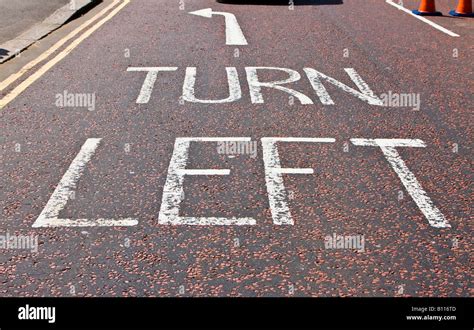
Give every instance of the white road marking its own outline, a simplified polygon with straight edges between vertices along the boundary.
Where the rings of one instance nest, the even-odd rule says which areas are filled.
[[[383,101],[378,98],[368,85],[353,68],[346,68],[344,69],[359,89],[360,92],[314,69],[310,68],[303,68],[312,86],[319,98],[322,104],[327,105],[334,105],[335,103],[320,80],[324,80],[330,83],[348,93],[372,105],[383,106]]]
[[[281,168],[281,164],[278,149],[276,143],[281,142],[329,143],[334,143],[336,139],[328,138],[305,138],[289,137],[285,138],[273,137],[264,137],[262,139],[263,157],[265,169],[265,177],[269,201],[271,211],[274,224],[279,225],[294,225],[287,201],[287,195],[282,174],[313,174],[315,170],[308,168]]]
[[[284,86],[282,85],[298,82],[301,78],[300,73],[292,69],[277,67],[245,67],[246,75],[251,101],[254,104],[264,104],[264,97],[262,93],[262,88],[272,88],[286,93],[299,100],[300,104],[307,105],[314,104],[311,98],[296,90]],[[322,82],[327,82],[341,90],[366,102],[371,105],[384,106],[384,102],[373,92],[369,86],[353,68],[346,68],[344,69],[359,90],[350,87],[312,68],[303,68],[310,83],[323,105],[333,105],[335,104]],[[242,91],[236,67],[226,67],[229,95],[227,98],[214,100],[206,99],[199,99],[195,97],[196,79],[197,71],[196,67],[187,67],[182,89],[182,94],[181,99],[185,102],[211,104],[219,104],[235,102],[242,99]],[[157,77],[159,71],[176,71],[179,67],[129,67],[126,71],[148,72],[142,86],[138,97],[135,103],[144,104],[149,102]],[[289,75],[287,79],[265,82],[260,82],[258,74],[258,70],[266,70],[281,71]]]
[[[295,97],[304,105],[309,104],[313,104],[312,100],[307,96],[300,92],[296,91],[292,89],[281,86],[281,85],[295,82],[301,79],[301,75],[297,71],[285,68],[273,67],[246,67],[247,78],[251,99],[253,104],[259,104],[264,103],[263,96],[261,92],[261,87],[273,88],[287,93]],[[258,77],[257,70],[274,70],[286,72],[290,75],[288,79],[270,82],[260,82]]]
[[[425,18],[425,17],[413,14],[412,11],[406,8],[401,5],[395,3],[391,0],[386,0],[387,3],[397,8],[398,9],[403,11],[420,20],[426,23],[442,32],[447,34],[450,36],[455,37],[459,37],[459,35],[435,23]]]
[[[188,137],[184,138],[181,138],[188,140],[192,142],[246,142],[251,141],[251,138],[247,137]]]
[[[423,148],[427,146],[422,140],[418,139],[399,139],[395,138],[393,139],[351,139],[351,141],[354,145],[380,147],[381,146],[394,147],[392,146],[401,147],[416,147]]]
[[[207,169],[186,169],[191,142],[244,141],[251,141],[251,138],[231,137],[199,137],[195,138],[191,137],[189,138],[176,138],[173,153],[168,170],[168,173],[163,192],[162,202],[159,215],[159,224],[182,225],[256,225],[256,220],[250,217],[240,218],[234,217],[230,218],[220,217],[179,217],[180,207],[184,194],[183,184],[185,175],[229,175],[231,170]]]
[[[124,219],[67,219],[59,218],[59,213],[63,210],[76,187],[86,165],[90,160],[95,152],[101,140],[100,138],[89,138],[84,144],[79,152],[60,181],[43,210],[32,226],[36,228],[41,227],[76,227],[99,226],[134,226],[139,222],[135,219],[128,218]]]
[[[226,103],[233,102],[239,100],[242,96],[240,84],[237,71],[235,67],[226,67],[228,81],[229,91],[229,97],[225,99],[217,100],[203,100],[195,98],[196,67],[188,67],[186,70],[185,80],[183,86],[183,100],[194,103],[206,103],[213,104]]]
[[[335,138],[319,138],[299,137],[280,137],[276,138],[267,138],[270,139],[277,139],[277,142],[287,142],[306,143],[331,143],[335,142]]]
[[[179,68],[175,67],[130,67],[126,69],[129,72],[144,72],[142,71],[148,72],[143,83],[141,90],[137,99],[135,103],[141,104],[145,104],[149,102],[157,77],[159,71],[175,71]]]
[[[446,228],[451,226],[445,217],[437,207],[433,203],[418,181],[415,176],[408,168],[403,160],[397,152],[396,147],[426,147],[425,143],[421,140],[417,139],[351,139],[351,141],[354,145],[361,146],[373,146],[380,147],[385,157],[400,179],[408,192],[419,208],[425,216],[432,227],[441,228]]]
[[[177,170],[178,174],[194,176],[193,175],[199,176],[202,175],[230,175],[230,170],[226,169],[185,169],[183,170]]]
[[[221,15],[225,17],[226,37],[226,45],[246,45],[248,44],[246,39],[234,14],[225,12],[219,12],[213,11],[210,7],[209,8],[199,10],[188,13],[191,14],[203,17],[210,18],[214,15]]]
[[[164,188],[161,208],[159,215],[159,224],[184,225],[256,225],[255,219],[250,217],[239,218],[209,217],[180,217],[179,212],[184,192],[183,185],[185,176],[208,175],[230,175],[230,169],[186,169],[191,142],[249,142],[252,138],[244,137],[190,137],[190,138],[176,138],[175,146],[168,170],[168,174]],[[130,218],[120,219],[67,219],[59,218],[59,213],[64,209],[75,190],[86,165],[91,159],[100,143],[101,138],[91,138],[86,141],[57,186],[43,210],[32,227],[58,227],[117,226],[135,226],[139,220]],[[313,174],[314,170],[310,168],[282,168],[277,145],[278,142],[296,143],[335,143],[334,138],[264,137],[262,141],[265,178],[271,211],[274,224],[279,225],[294,225],[287,201],[287,196],[282,174]],[[432,227],[441,228],[452,227],[439,209],[435,206],[398,153],[396,147],[426,147],[425,143],[418,139],[350,139],[354,145],[361,146],[379,147],[412,198],[425,216]]]

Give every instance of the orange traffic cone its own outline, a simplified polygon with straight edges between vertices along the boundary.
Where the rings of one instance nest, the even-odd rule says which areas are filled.
[[[421,0],[421,3],[418,10],[413,10],[412,12],[417,15],[426,16],[441,16],[442,14],[441,12],[437,12],[436,9],[435,4],[435,0]]]
[[[459,0],[458,5],[456,9],[449,12],[451,16],[471,17],[473,17],[472,6],[472,0]]]

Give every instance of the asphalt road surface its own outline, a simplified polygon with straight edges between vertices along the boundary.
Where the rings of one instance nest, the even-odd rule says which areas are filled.
[[[473,125],[472,114],[474,22],[468,18],[435,17],[423,22],[386,1],[328,0],[289,5],[247,1],[229,5],[207,0],[185,1],[106,1],[1,68],[0,115],[1,138],[0,296],[472,296],[472,155]],[[455,7],[456,1],[436,1],[444,14]],[[404,7],[414,10],[419,2],[405,0]],[[89,22],[88,26],[71,36],[72,32]],[[22,73],[11,76],[33,61]]]

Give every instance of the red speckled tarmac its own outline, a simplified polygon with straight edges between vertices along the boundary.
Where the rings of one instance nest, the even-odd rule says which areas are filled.
[[[38,239],[38,250],[3,248],[0,257],[0,296],[449,296],[472,296],[472,158],[473,123],[472,115],[474,20],[467,18],[436,17],[428,19],[460,35],[454,38],[380,0],[305,1],[292,9],[287,5],[256,3],[223,4],[208,0],[185,1],[182,8],[177,1],[137,1],[132,1],[0,111],[0,210],[0,235],[32,235]],[[196,225],[164,224],[159,216],[177,137],[248,137],[257,142],[255,153],[232,155],[219,153],[215,142],[190,142],[186,169],[230,169],[230,175],[185,175],[179,213],[181,217],[253,218],[255,225]],[[134,226],[33,227],[71,163],[89,138],[102,139],[77,181],[73,196],[59,213],[64,219],[137,219]],[[350,139],[421,139],[426,147],[396,147],[399,155],[450,227],[433,227],[378,147],[356,146]],[[277,224],[270,204],[262,137],[333,138],[333,143],[276,142],[282,167],[314,169],[312,174],[283,174],[285,199],[294,224]],[[345,69],[352,68],[378,98],[387,93],[419,95],[420,106],[373,105],[324,81],[333,104],[323,104],[303,69],[312,68],[358,91]],[[252,102],[246,70],[251,67],[274,67],[295,70],[302,78],[286,86],[306,95],[313,104],[304,104],[284,91],[262,87],[263,103]],[[186,68],[197,67],[195,97],[202,99],[224,99],[229,96],[226,67],[236,67],[242,94],[236,101],[218,104],[190,102],[182,98]],[[235,15],[249,45],[227,46],[223,16],[208,18],[188,14],[206,8]],[[175,71],[159,72],[147,103],[137,103],[147,72],[126,71],[131,67],[176,67]],[[58,107],[57,100],[66,93],[95,95],[93,111],[77,105]],[[330,248],[326,243],[331,236],[355,239],[363,245]],[[275,81],[289,78],[286,72],[260,69],[259,81]],[[456,1],[440,0],[437,8],[446,14],[455,7]],[[0,92],[2,99],[30,74]],[[418,1],[404,0],[404,7],[415,9]]]

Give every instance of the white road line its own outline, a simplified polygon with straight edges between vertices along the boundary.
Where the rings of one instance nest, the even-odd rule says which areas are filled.
[[[100,138],[89,138],[84,144],[79,152],[60,181],[43,210],[33,225],[34,228],[43,227],[75,227],[98,226],[135,226],[139,221],[130,218],[122,219],[69,219],[59,218],[59,214],[64,208],[77,187],[77,183],[81,176],[86,165],[90,160],[95,152],[101,140]]]
[[[183,170],[178,170],[177,172],[178,174],[187,175],[194,175],[198,176],[203,175],[230,175],[230,170],[226,169],[185,169]]]
[[[253,218],[249,217],[244,217],[240,218],[234,217],[229,218],[223,217],[180,217],[178,218],[174,218],[174,220],[164,221],[160,221],[159,224],[172,225],[180,225],[203,226],[233,226],[231,225],[244,226],[255,225],[257,221]]]
[[[246,142],[251,141],[251,137],[186,137],[185,139],[192,142]]]
[[[264,137],[262,139],[263,157],[265,169],[265,177],[269,201],[272,216],[274,224],[279,225],[294,225],[294,224],[288,204],[287,199],[287,195],[283,179],[283,174],[312,174],[314,173],[313,169],[307,168],[281,168],[280,158],[277,146],[277,142],[326,143],[332,143],[336,140],[332,138],[308,138],[288,137],[284,138],[276,137]]]
[[[457,34],[433,22],[425,18],[425,17],[413,14],[410,10],[400,5],[395,3],[391,0],[386,0],[387,3],[397,8],[398,9],[403,11],[420,20],[426,23],[442,32],[447,34],[453,37],[459,37],[461,36]]]
[[[400,179],[408,192],[419,208],[425,216],[432,227],[441,228],[446,228],[451,226],[445,217],[437,207],[433,203],[412,172],[408,168],[403,160],[397,152],[396,147],[424,147],[426,146],[424,142],[420,140],[404,139],[351,139],[351,141],[354,145],[363,146],[380,147],[385,157]]]
[[[273,138],[268,138],[275,141],[280,142],[287,142],[306,143],[331,143],[335,142],[335,138],[318,138],[298,137],[275,137]]]
[[[205,169],[186,169],[191,142],[216,142],[239,141],[251,141],[251,138],[231,137],[193,137],[189,138],[176,138],[173,153],[168,170],[168,173],[163,192],[162,202],[159,214],[159,224],[172,225],[199,225],[203,226],[218,225],[256,225],[256,219],[249,217],[240,218],[234,217],[230,218],[220,217],[183,217],[179,215],[180,211],[180,205],[184,198],[184,191],[183,187],[185,175],[229,175],[231,170]]]
[[[26,73],[38,64],[47,58],[56,51],[68,41],[95,21],[102,16],[118,3],[121,0],[114,0],[111,4],[102,10],[97,14],[93,17],[85,22],[77,28],[60,40],[50,48],[43,53],[32,61],[25,65],[21,70],[16,73],[11,75],[6,79],[0,83],[0,91],[4,90],[7,87]]]
[[[410,147],[419,147],[423,148],[427,146],[422,140],[418,139],[396,139],[398,138],[390,139],[363,139],[357,138],[359,139],[352,139],[353,145],[364,146],[372,146],[374,147],[385,146]]]

